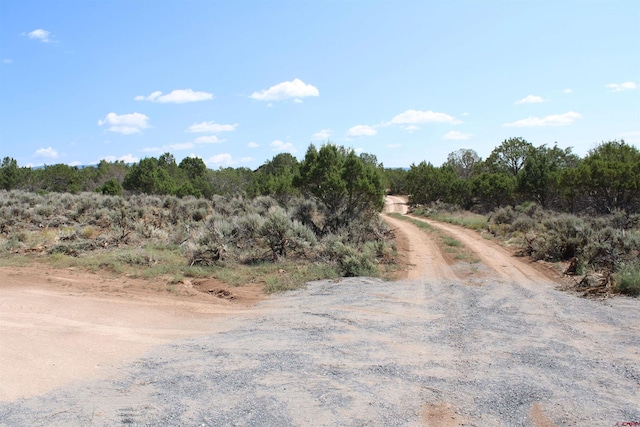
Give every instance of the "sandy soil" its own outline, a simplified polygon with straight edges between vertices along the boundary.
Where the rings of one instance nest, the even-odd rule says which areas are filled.
[[[39,266],[22,268],[0,268],[0,382],[0,400],[11,400],[38,394],[83,377],[104,375],[110,369],[143,354],[153,346],[182,338],[221,331],[228,327],[215,320],[224,315],[246,316],[254,303],[266,298],[260,286],[256,285],[239,288],[231,288],[211,280],[202,280],[174,285],[82,272],[71,269],[55,270]]]

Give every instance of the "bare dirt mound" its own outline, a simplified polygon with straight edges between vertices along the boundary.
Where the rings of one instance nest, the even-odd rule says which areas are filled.
[[[38,266],[21,268],[0,268],[0,380],[0,400],[9,400],[41,393],[78,378],[99,375],[109,368],[139,356],[153,346],[169,342],[176,339],[219,331],[224,328],[216,319],[223,315],[247,313],[250,306],[265,298],[261,287],[256,285],[239,288],[231,288],[210,279],[169,285],[160,281],[155,283],[123,277],[111,277],[69,269],[58,270]]]

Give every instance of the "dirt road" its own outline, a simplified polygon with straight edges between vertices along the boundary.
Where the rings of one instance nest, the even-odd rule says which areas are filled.
[[[558,291],[552,277],[467,230],[433,222],[477,253],[480,280],[472,280],[453,264],[443,262],[444,256],[424,231],[393,217],[389,222],[405,240],[412,278],[395,283],[365,278],[315,282],[300,290],[273,297],[238,315],[218,316],[201,313],[180,331],[196,331],[199,335],[158,345],[153,342],[144,356],[115,364],[96,377],[90,374],[43,394],[0,402],[0,424],[7,425],[280,425],[585,426],[611,426],[640,421],[640,305],[637,299],[618,297],[602,301],[583,299]],[[2,317],[2,339],[18,327]],[[165,325],[184,318],[185,311],[176,313]],[[15,381],[38,381],[33,376]],[[25,355],[34,350],[25,345]]]

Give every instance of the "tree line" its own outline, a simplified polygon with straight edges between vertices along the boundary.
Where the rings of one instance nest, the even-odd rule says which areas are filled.
[[[289,153],[278,154],[255,170],[247,168],[232,168],[208,169],[202,158],[188,157],[177,163],[173,155],[167,152],[157,158],[149,157],[130,165],[120,161],[112,162],[102,161],[96,166],[78,167],[59,164],[37,168],[19,167],[15,159],[5,157],[0,168],[0,189],[10,190],[18,189],[36,192],[95,192],[115,196],[127,194],[171,195],[181,197],[189,196],[210,198],[216,195],[228,196],[241,195],[251,198],[258,196],[271,196],[284,206],[293,198],[301,196],[318,201],[323,208],[325,219],[323,232],[333,232],[349,221],[370,218],[382,209],[385,189],[383,165],[379,163],[374,155],[364,153],[359,155],[353,150],[331,144],[326,144],[318,148],[311,144],[303,160],[299,161]]]
[[[522,138],[511,138],[504,141],[483,160],[473,149],[463,149],[450,153],[445,163],[438,167],[426,161],[411,165],[409,169],[385,168],[374,155],[365,153],[357,155],[353,150],[327,143],[318,149],[310,145],[303,160],[299,161],[289,153],[278,154],[255,170],[247,168],[232,168],[208,169],[202,159],[188,156],[178,164],[171,153],[143,159],[135,164],[102,161],[96,166],[79,167],[57,164],[37,168],[19,167],[15,159],[5,156],[0,167],[0,189],[74,193],[92,191],[113,195],[126,193],[205,197],[240,194],[250,197],[269,194],[285,204],[290,198],[302,195],[313,197],[323,202],[338,222],[353,215],[381,209],[384,191],[408,195],[410,204],[421,205],[439,202],[485,212],[501,207],[533,202],[545,208],[574,213],[608,213],[619,210],[640,212],[640,151],[622,140],[603,142],[588,152],[584,158],[575,155],[570,148],[535,146]]]
[[[542,145],[537,147],[522,138],[510,138],[499,144],[484,161],[473,149],[463,149],[450,153],[446,162],[438,167],[424,161],[418,164],[412,164],[408,171],[393,171],[392,175],[387,174],[392,191],[409,195],[409,202],[413,205],[426,205],[437,201],[483,212],[506,206],[515,206],[526,202],[538,204],[543,208],[572,213],[605,214],[623,210],[629,213],[640,213],[640,151],[622,140],[604,142],[591,149],[583,159],[572,153],[571,148],[564,149]]]

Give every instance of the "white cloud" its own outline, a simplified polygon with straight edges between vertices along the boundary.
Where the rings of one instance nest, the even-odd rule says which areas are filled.
[[[403,145],[401,144],[388,144],[387,147],[390,148],[394,149],[395,148],[399,148]]]
[[[273,151],[287,152],[294,153],[297,151],[293,144],[289,142],[284,142],[279,140],[275,140],[269,145],[271,146]]]
[[[218,138],[218,137],[214,135],[209,135],[211,136],[203,136],[196,138],[195,142],[201,144],[221,143],[225,141]]]
[[[611,91],[616,92],[626,90],[634,90],[638,88],[638,84],[637,83],[628,81],[630,82],[626,82],[619,84],[614,83],[608,84],[607,83],[606,88],[610,89]]]
[[[413,132],[421,129],[420,128],[420,127],[414,125],[410,125],[405,127],[404,126],[404,130],[408,132]]]
[[[470,138],[474,135],[468,133],[464,133],[457,131],[451,131],[446,134],[445,134],[443,138],[449,140],[465,140]]]
[[[295,103],[303,103],[303,100],[299,98],[296,98],[292,101]]]
[[[225,153],[223,154],[219,154],[211,157],[204,162],[208,165],[231,165],[235,163],[232,158],[233,157],[229,154]]]
[[[186,132],[195,133],[216,133],[221,132],[234,131],[239,124],[218,124],[212,121],[205,122],[197,123],[192,125],[187,128]]]
[[[53,42],[52,38],[51,40],[52,34],[48,31],[41,29],[37,29],[26,34],[26,36],[30,38],[31,39],[38,40],[44,43],[51,43]]]
[[[377,134],[377,132],[373,127],[366,125],[358,125],[349,129],[347,133],[347,136],[373,136]]]
[[[58,156],[58,152],[54,149],[51,147],[49,147],[45,148],[37,149],[34,155],[37,157],[53,159],[56,159]]]
[[[582,115],[576,112],[570,111],[563,114],[546,116],[541,118],[537,117],[530,117],[510,123],[502,124],[506,127],[525,127],[548,126],[563,126],[572,124],[576,120],[582,118]]]
[[[253,142],[249,142],[248,145],[249,148],[257,148],[261,146],[257,143]]]
[[[573,93],[573,90],[570,88],[566,88],[568,89],[565,89],[561,92],[565,94],[569,94]]]
[[[460,115],[467,117],[465,116],[469,116],[470,113],[467,112],[464,112]]]
[[[69,163],[69,166],[78,166],[82,165],[82,162],[78,161],[74,161],[74,162]]]
[[[359,154],[364,152],[364,148],[358,147],[359,148],[355,148],[354,151],[355,153]]]
[[[306,84],[297,78],[292,81],[286,81],[275,85],[268,89],[253,93],[250,98],[263,101],[278,101],[293,98],[300,100],[300,98],[311,96],[319,96],[319,92],[317,88],[310,84]]]
[[[515,102],[516,105],[520,104],[541,103],[545,101],[542,97],[533,95],[529,95],[524,98]]]
[[[413,125],[425,123],[441,123],[458,124],[463,122],[447,114],[430,111],[422,111],[410,109],[392,118],[392,120],[387,124],[396,125]]]
[[[196,146],[190,142],[185,143],[179,143],[153,147],[146,147],[141,150],[143,152],[163,153],[164,152],[188,150],[193,148]]]
[[[195,102],[213,99],[214,97],[212,93],[194,91],[191,89],[182,89],[178,90],[175,90],[163,96],[161,91],[156,91],[147,96],[136,96],[134,99],[138,101],[148,101],[160,103],[182,103]]]
[[[333,132],[331,129],[322,129],[312,135],[311,139],[315,141],[322,141],[327,140],[332,136]]]
[[[106,161],[108,162],[121,161],[122,161],[128,164],[131,163],[137,163],[140,159],[136,157],[129,153],[118,158],[115,157],[117,156],[107,156],[102,159]],[[96,164],[100,162],[95,162]]]
[[[149,117],[144,114],[135,112],[130,114],[116,115],[118,114],[112,112],[107,114],[104,120],[99,120],[98,123],[99,126],[107,125],[109,131],[126,135],[138,133],[147,128],[150,127],[148,123]]]

